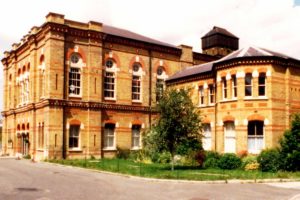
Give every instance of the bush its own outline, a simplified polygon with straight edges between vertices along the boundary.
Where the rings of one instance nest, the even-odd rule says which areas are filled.
[[[206,159],[203,164],[203,167],[206,168],[218,168],[218,164],[219,160],[215,158],[211,157],[211,158]]]
[[[214,151],[205,151],[205,158],[207,159],[214,158],[218,160],[221,156],[218,152]]]
[[[286,131],[283,137],[280,141],[280,147],[281,145],[280,152],[280,159],[282,162],[282,169],[284,169],[290,171],[299,171],[300,169],[300,114],[295,114],[293,117],[292,123],[291,125],[291,129]]]
[[[171,159],[171,154],[168,152],[163,152],[159,154],[158,153],[157,163],[160,163],[165,164],[170,163]]]
[[[245,169],[246,165],[253,163],[257,163],[257,157],[255,156],[249,155],[251,156],[247,156],[243,158],[242,159],[242,163],[241,168],[244,169]]]
[[[206,157],[205,152],[206,151],[201,150],[196,152],[195,151],[195,155],[194,158],[196,162],[197,162],[200,167],[202,167],[205,160],[205,155]]]
[[[257,158],[257,160],[260,165],[261,172],[262,171],[266,171],[275,172],[279,170],[280,164],[280,155],[278,150],[276,149],[266,149],[261,152]]]
[[[260,166],[259,163],[255,162],[251,162],[253,163],[248,163],[245,167],[244,169],[247,171],[254,170],[258,170]]]
[[[238,157],[242,158],[247,157],[248,153],[248,151],[246,150],[242,150],[237,153]]]
[[[117,158],[124,159],[128,159],[129,158],[130,150],[128,149],[122,149],[117,147]]]
[[[227,153],[223,154],[219,160],[218,165],[219,168],[224,169],[235,169],[240,167],[241,165],[241,159],[239,157],[232,153]]]

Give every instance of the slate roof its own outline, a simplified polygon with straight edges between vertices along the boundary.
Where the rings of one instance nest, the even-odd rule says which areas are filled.
[[[215,34],[220,34],[228,36],[235,38],[239,38],[237,37],[228,31],[226,29],[215,26],[214,25],[213,29],[203,36],[202,38],[208,37]]]
[[[174,80],[186,77],[204,73],[206,72],[210,72],[213,68],[214,65],[222,62],[229,61],[233,59],[251,57],[279,57],[279,58],[296,60],[298,60],[283,54],[268,50],[263,48],[253,47],[249,47],[243,48],[239,50],[235,51],[228,55],[218,60],[203,64],[194,66],[188,67],[185,69],[176,73],[168,79],[166,80],[169,81]]]
[[[148,43],[155,44],[168,47],[179,49],[179,48],[174,45],[162,42],[145,36],[123,29],[114,27],[113,26],[103,25],[103,32],[108,34],[117,36],[131,39],[139,41],[147,42]]]

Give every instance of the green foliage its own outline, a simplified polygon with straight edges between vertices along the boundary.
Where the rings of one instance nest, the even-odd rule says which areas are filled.
[[[221,156],[218,152],[214,151],[206,151],[205,154],[205,160],[203,164],[203,167],[206,168],[218,168],[218,163]]]
[[[247,156],[243,158],[242,157],[242,162],[241,167],[242,169],[246,169],[244,168],[249,164],[253,163],[257,163],[257,157],[255,156],[250,155],[248,156]]]
[[[261,152],[257,158],[257,160],[260,165],[260,169],[265,172],[267,171],[271,172],[275,172],[279,170],[280,166],[280,155],[278,150],[276,149],[266,149]]]
[[[122,149],[118,147],[117,148],[117,158],[126,159],[128,159],[130,154],[130,150],[128,149]]]
[[[22,157],[25,159],[31,159],[31,155],[30,154],[28,154]]]
[[[201,121],[200,116],[196,108],[193,104],[189,96],[189,92],[182,89],[178,90],[174,89],[169,89],[164,93],[157,106],[157,110],[159,113],[159,118],[157,122],[144,138],[144,146],[148,152],[162,152],[166,151],[170,153],[172,160],[176,153],[185,154],[191,150],[198,150],[202,148],[201,143]],[[174,169],[173,162],[172,163],[172,169]]]
[[[282,163],[281,168],[288,171],[299,171],[300,169],[300,114],[295,114],[293,117],[291,128],[290,130],[286,131],[283,137],[280,142],[281,147],[280,150],[280,159]]]
[[[195,152],[195,156],[194,157],[199,166],[202,167],[204,163],[205,159],[205,151],[204,150],[200,150],[200,151]]]
[[[223,154],[220,158],[218,162],[218,167],[222,169],[235,169],[240,167],[241,165],[241,159],[237,156],[235,155],[237,154],[230,153],[227,153]]]

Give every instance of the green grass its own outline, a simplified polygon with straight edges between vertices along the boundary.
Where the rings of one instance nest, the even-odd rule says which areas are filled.
[[[74,166],[86,168],[119,173],[137,176],[154,178],[165,179],[174,179],[197,180],[219,180],[242,179],[272,179],[274,178],[287,179],[291,178],[296,179],[300,179],[300,172],[276,172],[278,173],[255,171],[245,171],[240,169],[234,170],[210,169],[204,169],[192,166],[176,166],[174,171],[170,170],[170,164],[160,164],[154,163],[148,164],[135,162],[131,160],[117,159],[101,159],[99,160],[49,160],[48,162]]]

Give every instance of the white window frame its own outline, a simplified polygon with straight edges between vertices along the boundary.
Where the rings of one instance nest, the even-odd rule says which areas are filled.
[[[68,85],[69,98],[70,97],[82,97],[82,83],[83,79],[82,74],[82,69],[84,65],[84,64],[80,55],[76,53],[74,53],[74,54],[70,56],[70,62],[69,60],[70,65],[69,70],[69,84],[70,82],[70,78],[72,71],[72,69],[77,70],[78,70],[78,74],[80,75],[79,84],[79,86],[75,86],[75,88],[73,89],[79,88],[79,94],[75,94],[70,92],[71,88],[71,85]],[[74,63],[71,58],[74,56],[76,56],[78,57],[78,61],[75,63]],[[73,81],[77,81],[79,80],[75,80]]]
[[[69,135],[68,146],[69,150],[80,150],[81,148],[81,139],[80,134],[81,136],[80,131],[81,133],[80,129],[81,129],[80,125],[74,124],[72,126],[72,123],[69,127]],[[71,133],[72,127],[78,127],[78,136],[74,136],[71,138],[77,138],[78,140],[78,146],[76,147],[70,147],[70,143]]]
[[[265,148],[265,126],[263,121],[251,121],[249,122],[248,121],[247,134],[247,140],[248,146],[247,148],[249,153],[258,154]],[[262,123],[262,131],[263,131],[262,135],[258,135],[257,132],[257,124],[254,124],[254,131],[255,131],[254,135],[249,135],[249,123],[251,122],[258,122]],[[254,147],[256,148],[251,148],[249,144],[250,143],[249,141],[250,139],[254,139]],[[262,145],[261,146],[261,150],[259,147],[259,141],[261,140]]]
[[[227,153],[236,153],[236,138],[235,123],[232,121],[227,121],[229,122],[224,122],[224,152]],[[229,141],[234,142],[233,146],[228,147],[228,146],[227,142],[231,142]]]
[[[248,97],[253,97],[253,78],[252,73],[246,73],[245,76],[245,82],[244,80],[245,86],[244,88],[245,92],[245,97],[248,98],[246,97],[250,98]],[[247,87],[251,87],[251,95],[246,95],[246,93]],[[247,76],[248,75],[251,79],[250,80],[251,82],[248,86],[246,82]]]
[[[204,90],[204,86],[199,86],[199,106],[204,106],[205,104],[205,97]]]
[[[116,148],[116,124],[113,124],[109,123],[104,125],[103,142],[103,150],[115,150]],[[108,145],[109,142],[105,141],[109,139],[109,138],[113,138],[113,143],[112,145]],[[113,126],[112,132],[106,132],[111,128],[108,126]]]
[[[115,100],[116,98],[116,91],[115,93],[116,86],[115,81],[116,83],[115,73],[113,72],[105,71],[104,74],[104,96],[105,100]],[[108,87],[107,89],[106,86],[109,86],[109,84],[112,87],[114,88],[112,89]],[[107,94],[111,93],[113,94],[112,96],[108,95],[106,97],[106,92]],[[105,81],[108,79],[112,80],[111,82],[107,81],[109,82]],[[110,76],[107,75],[109,74]]]
[[[110,58],[105,61],[105,64],[104,69],[105,67],[104,76],[103,91],[103,95],[105,101],[106,100],[116,101],[117,91],[117,73],[118,69],[116,63],[113,59]],[[113,78],[114,81],[113,86],[114,84],[114,88],[113,90],[109,89],[105,89],[105,85],[107,84],[105,81],[106,76],[107,74],[105,73],[110,73],[114,76],[110,77]],[[107,96],[105,96],[105,92],[107,91],[108,92],[113,92],[113,97]],[[108,66],[107,63],[110,62],[112,63],[112,66]]]
[[[221,79],[222,87],[222,96],[223,100],[229,99],[228,98],[228,87],[226,77],[222,77]]]
[[[163,66],[159,66],[157,69],[157,74],[156,72],[157,77],[156,84],[156,101],[158,102],[161,97],[158,97],[158,92],[157,87],[159,84],[162,85],[163,88],[162,93],[164,92],[165,88],[165,81],[168,77],[168,76],[165,71]],[[158,74],[159,69],[160,70],[162,70],[162,73],[160,74]]]
[[[204,125],[203,123],[203,136],[202,141],[203,145],[203,149],[207,151],[212,150],[212,138],[211,125],[209,123],[205,123]]]
[[[209,101],[209,105],[214,105],[216,101],[215,87],[214,84],[210,84],[208,85],[209,95],[209,99],[208,97]],[[212,92],[213,90],[213,94]],[[212,101],[213,99],[213,103]]]
[[[144,72],[143,73],[142,65],[139,63],[134,63],[133,66],[134,68],[134,65],[138,64],[139,66],[139,67],[138,71],[134,71],[134,69],[132,70],[132,74],[131,95],[132,102],[139,103],[143,102],[142,101],[143,93],[143,88],[142,79],[143,81],[142,77]],[[134,82],[134,77],[138,77],[139,79],[139,92],[133,92]],[[134,94],[139,95],[139,99],[134,99],[133,96]],[[136,88],[138,88],[137,86]]]
[[[232,84],[232,99],[237,99],[237,93],[238,95],[237,91],[238,93],[237,88],[237,79],[236,75],[232,75],[231,78],[232,82],[231,80]]]
[[[141,147],[141,125],[132,125],[132,148],[133,150],[138,149],[142,148]],[[134,142],[137,137],[138,141],[138,145],[135,145],[135,142]],[[135,133],[137,132],[134,132],[134,130],[138,130],[138,137]]]

